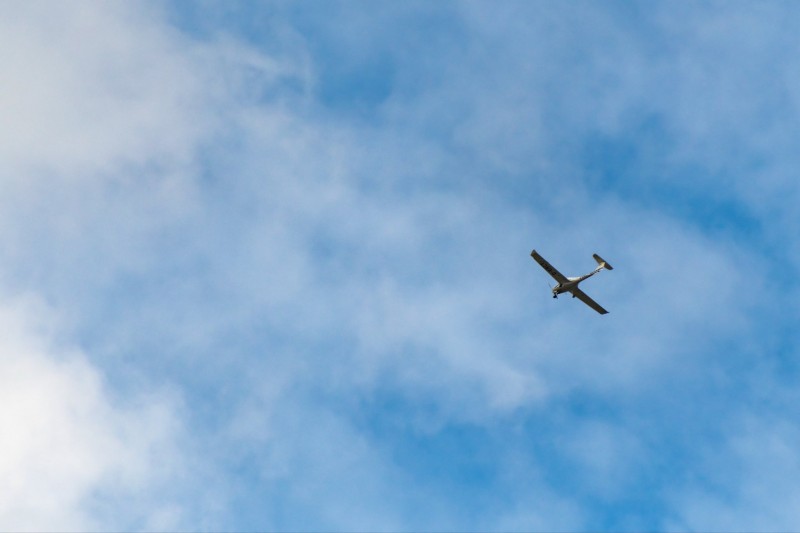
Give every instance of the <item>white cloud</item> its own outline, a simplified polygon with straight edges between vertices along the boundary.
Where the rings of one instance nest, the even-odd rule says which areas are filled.
[[[123,391],[111,392],[107,383],[108,353],[86,353],[76,339],[76,328],[103,329],[87,312],[97,308],[98,294],[125,273],[146,271],[153,266],[152,242],[163,228],[192,212],[192,185],[185,178],[194,153],[217,119],[209,107],[222,87],[202,65],[213,60],[201,45],[191,49],[151,6],[116,3],[65,5],[27,3],[2,6],[0,43],[4,56],[0,77],[6,89],[0,101],[4,121],[0,131],[0,186],[3,190],[0,223],[3,265],[0,271],[4,296],[0,309],[3,388],[1,414],[3,428],[0,493],[0,522],[6,530],[174,528],[185,522],[180,488],[169,487],[186,472],[176,449],[183,434],[175,400],[150,381],[124,384]],[[30,305],[27,300],[7,296],[24,293],[47,304]],[[226,47],[215,50],[224,57]]]
[[[202,84],[192,58],[179,51],[179,35],[165,31],[151,10],[114,3],[99,5],[53,6],[42,2],[4,6],[2,44],[8,58],[1,72],[4,86],[3,112],[12,127],[5,127],[2,134],[3,158],[7,163],[23,164],[36,170],[46,169],[74,179],[94,177],[94,172],[109,170],[108,164],[139,163],[143,153],[150,157],[173,158],[183,156],[203,129],[205,116],[197,113],[204,103],[197,89]]]
[[[98,369],[77,348],[64,348],[48,330],[53,329],[52,310],[28,300],[5,300],[0,308],[0,377],[0,425],[2,432],[0,443],[0,522],[8,530],[75,530],[105,528],[122,528],[145,524],[174,503],[150,501],[147,509],[116,508],[113,512],[103,507],[111,501],[115,507],[140,491],[152,491],[181,468],[173,447],[176,429],[173,400],[166,396],[146,395],[120,403],[110,394]],[[99,519],[98,512],[103,515],[114,520],[106,522]],[[170,522],[163,527],[175,527],[179,522]]]

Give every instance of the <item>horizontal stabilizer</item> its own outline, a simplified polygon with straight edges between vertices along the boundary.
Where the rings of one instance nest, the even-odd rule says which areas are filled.
[[[599,255],[593,253],[593,257],[598,264],[598,265],[607,270],[613,270],[613,267],[602,259]]]

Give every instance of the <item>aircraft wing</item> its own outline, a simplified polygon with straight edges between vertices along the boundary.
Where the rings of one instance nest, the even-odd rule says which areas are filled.
[[[575,287],[570,292],[576,297],[596,311],[601,314],[607,314],[608,312],[579,288]]]
[[[531,255],[536,262],[549,274],[557,281],[560,283],[564,283],[568,281],[566,277],[558,271],[548,262],[534,250],[531,253]]]

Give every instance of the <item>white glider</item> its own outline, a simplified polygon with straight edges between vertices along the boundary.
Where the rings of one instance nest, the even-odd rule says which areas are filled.
[[[570,292],[574,298],[576,297],[600,314],[606,314],[608,312],[579,288],[578,284],[602,270],[613,270],[613,267],[596,254],[592,256],[598,264],[598,267],[590,273],[579,277],[567,277],[562,274],[534,250],[530,254],[536,262],[549,274],[558,282],[552,289],[553,298],[557,298],[558,294]]]

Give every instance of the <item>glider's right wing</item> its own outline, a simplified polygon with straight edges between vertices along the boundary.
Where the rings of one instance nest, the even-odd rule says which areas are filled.
[[[551,265],[541,256],[534,249],[531,253],[531,255],[536,262],[549,274],[557,281],[560,283],[564,283],[568,281],[568,279]]]
[[[575,287],[570,292],[576,297],[596,311],[601,314],[607,314],[608,312],[579,288]]]

